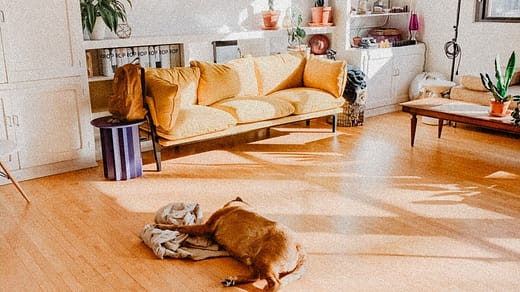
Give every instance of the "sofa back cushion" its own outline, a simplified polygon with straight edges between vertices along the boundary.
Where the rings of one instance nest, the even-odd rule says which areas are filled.
[[[210,105],[224,99],[236,96],[240,90],[240,82],[238,72],[231,67],[225,64],[218,64],[199,61],[191,61],[190,63],[191,67],[198,68],[200,69],[200,78],[197,93],[199,105]]]
[[[311,55],[307,60],[303,76],[303,82],[305,87],[315,88],[323,90],[331,94],[335,97],[338,98],[342,96],[346,85],[347,75],[346,71],[347,67],[346,62],[342,61],[337,61],[316,57]]]
[[[180,99],[178,96],[178,86],[170,83],[162,79],[156,78],[149,78],[147,84],[148,92],[151,93],[147,95],[146,101],[152,114],[152,118],[155,125],[160,131],[168,132],[173,129],[175,121],[176,121],[180,107]]]
[[[291,88],[303,86],[303,73],[305,65],[305,59],[303,55],[282,54],[259,57],[254,58],[256,75],[258,83],[259,95],[267,95],[276,91]]]
[[[237,93],[237,97],[255,96],[259,95],[258,87],[253,58],[249,57],[245,57],[228,61],[226,64],[236,71],[238,73],[239,81],[239,92]]]
[[[197,98],[197,91],[200,75],[200,71],[198,68],[182,67],[177,67],[168,69],[156,68],[147,69],[145,74],[146,78],[146,85],[150,82],[151,79],[160,79],[173,85],[177,85],[178,87],[177,98],[180,99],[179,103],[180,107],[184,107],[196,104]],[[147,85],[147,95],[153,96],[153,88],[151,88]]]

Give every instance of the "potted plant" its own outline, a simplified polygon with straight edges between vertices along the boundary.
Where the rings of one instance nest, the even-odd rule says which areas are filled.
[[[301,26],[303,22],[303,18],[301,14],[299,14],[295,17],[293,17],[293,21],[292,22],[293,26],[290,28],[288,28],[288,42],[290,47],[292,48],[296,48],[301,49],[302,45],[303,44],[301,44],[304,37],[305,39],[306,33],[305,31]],[[294,23],[296,23],[295,27]]]
[[[516,64],[516,55],[514,51],[513,51],[509,59],[504,73],[501,72],[501,69],[499,57],[498,55],[495,59],[495,68],[496,86],[493,82],[488,74],[484,74],[480,73],[481,81],[483,85],[486,89],[492,93],[493,97],[490,102],[490,115],[497,116],[506,116],[508,108],[513,96],[507,93],[510,83],[512,79]],[[520,97],[520,96],[514,96],[515,99]]]
[[[268,0],[268,10],[262,12],[264,27],[263,29],[270,30],[272,30],[277,29],[277,25],[280,13],[280,11],[274,9],[274,0]]]
[[[80,0],[80,4],[83,29],[89,33],[92,39],[104,39],[105,24],[111,31],[115,32],[118,27],[119,21],[126,22],[126,10],[122,0]],[[132,7],[131,0],[124,0],[128,3],[129,7]]]
[[[311,7],[311,23],[317,25],[322,24],[323,20],[323,12],[324,0],[315,0],[314,3],[314,7]]]

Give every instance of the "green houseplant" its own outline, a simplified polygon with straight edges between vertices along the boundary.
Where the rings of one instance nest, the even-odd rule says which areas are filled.
[[[481,81],[483,85],[486,89],[492,93],[493,97],[490,104],[491,108],[490,114],[498,116],[505,116],[510,103],[513,98],[518,99],[520,96],[513,96],[510,94],[508,94],[508,89],[512,79],[516,64],[516,55],[514,51],[513,51],[509,58],[506,68],[504,73],[501,72],[501,68],[499,56],[495,57],[495,64],[494,62],[496,83],[495,85],[488,73],[484,74],[480,73]]]
[[[303,22],[303,18],[301,14],[296,15],[298,16],[293,17],[293,22],[292,20],[293,26],[290,28],[288,28],[288,42],[290,47],[295,47],[299,49],[301,48],[301,44],[306,35],[305,31],[301,26]]]
[[[126,0],[123,2],[122,0],[80,0],[80,5],[83,29],[89,33],[93,33],[96,22],[101,19],[106,26],[112,31],[115,32],[118,26],[120,20],[125,23],[127,19],[124,2],[127,2],[130,8],[132,5],[131,0]]]

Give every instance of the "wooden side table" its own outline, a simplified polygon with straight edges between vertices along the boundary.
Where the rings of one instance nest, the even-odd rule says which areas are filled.
[[[104,177],[111,180],[125,180],[141,176],[142,174],[142,162],[140,141],[139,134],[139,126],[145,121],[120,121],[111,116],[107,116],[92,120],[91,124],[100,129],[103,163]]]

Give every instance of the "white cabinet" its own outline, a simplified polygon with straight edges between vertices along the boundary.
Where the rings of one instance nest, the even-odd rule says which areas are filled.
[[[347,50],[346,55],[347,62],[358,67],[367,74],[367,98],[366,103],[368,116],[394,111],[398,109],[398,104],[408,100],[408,88],[415,76],[423,71],[424,57],[425,48],[423,43],[416,44],[418,45],[380,49],[353,49]]]
[[[71,25],[71,8],[77,8],[77,4],[71,5],[73,0],[30,1],[24,0],[0,0],[0,29],[3,46],[5,65],[7,72],[7,82],[14,82],[55,78],[78,75],[79,69],[78,49],[80,44],[79,40],[72,31],[77,29],[76,25]]]
[[[0,138],[6,138],[15,142],[19,150],[3,160],[18,179],[26,179],[68,171],[96,165],[94,153],[93,130],[90,124],[90,103],[84,87],[80,61],[83,54],[81,47],[81,27],[78,0],[23,1],[19,0],[0,0],[0,87]]]

